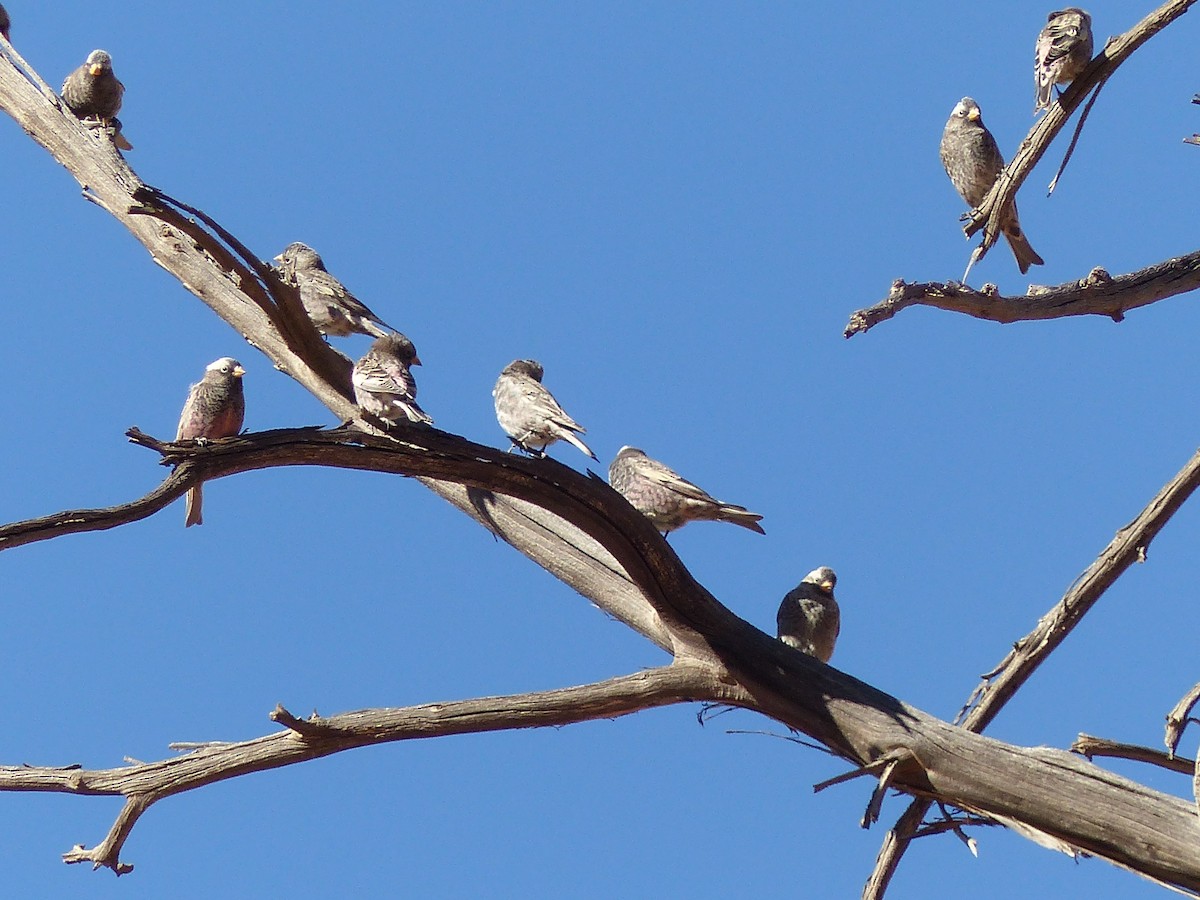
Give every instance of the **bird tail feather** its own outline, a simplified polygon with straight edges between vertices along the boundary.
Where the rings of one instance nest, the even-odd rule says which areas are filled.
[[[1043,265],[1044,261],[1033,248],[1025,236],[1019,225],[1011,225],[1004,231],[1005,237],[1011,248],[1021,273],[1025,274],[1032,265]]]
[[[185,527],[203,524],[202,513],[202,486],[198,484],[187,492],[186,499],[186,514]]]
[[[765,535],[765,531],[758,523],[764,516],[751,512],[744,507],[726,504],[718,510],[718,519],[726,521]]]
[[[566,429],[561,429],[559,433],[560,437],[572,444],[589,457],[598,462],[598,459],[592,450],[580,439],[573,433]]]

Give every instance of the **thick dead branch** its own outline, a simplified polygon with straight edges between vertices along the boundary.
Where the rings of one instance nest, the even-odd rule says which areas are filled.
[[[1084,278],[1053,287],[1034,285],[1023,296],[1003,296],[990,284],[978,291],[958,282],[936,283],[908,283],[901,280],[894,282],[886,298],[875,305],[853,312],[843,334],[848,338],[866,331],[912,306],[932,307],[1004,324],[1098,314],[1120,323],[1128,311],[1197,289],[1200,285],[1200,250],[1173,258],[1134,272],[1113,277],[1101,268],[1095,268]]]
[[[266,271],[269,267],[251,265],[255,256],[208,215],[141,182],[105,135],[93,133],[69,112],[45,82],[5,43],[0,46],[0,107],[77,179],[87,196],[108,212],[146,248],[154,260],[269,358],[276,368],[294,378],[342,421],[355,420],[359,413],[351,398],[350,361],[317,338],[293,290]],[[594,603],[624,594],[623,603],[630,608],[646,603],[627,576],[613,567],[610,555],[574,525],[536,506],[451,483],[425,480],[424,484]],[[148,515],[176,497],[174,484],[160,488],[163,493],[143,498],[145,505],[136,518]],[[209,231],[180,210],[211,224]],[[106,511],[83,511],[94,519]],[[371,423],[359,421],[369,431]]]
[[[641,560],[634,580],[648,579],[646,598],[662,611],[662,620],[671,634],[705,635],[706,654],[684,640],[674,644],[686,652],[675,665],[688,674],[685,697],[757,710],[815,738],[860,766],[885,759],[889,787],[948,803],[1152,873],[1155,877],[1200,888],[1200,867],[1181,822],[1191,820],[1193,807],[1087,764],[1065,752],[1016,748],[950,726],[779,642],[733,614],[694,582],[650,524],[608,487],[549,460],[524,460],[429,429],[410,429],[398,439],[339,429],[329,432],[298,429],[231,438],[201,448],[138,438],[162,450],[168,463],[183,458],[209,478],[270,465],[319,464],[438,476],[444,469],[467,483],[474,478],[572,517],[624,557],[631,553]],[[369,726],[335,717],[307,721],[282,716],[293,728],[282,737],[272,736],[268,767],[312,757],[334,740],[353,743],[361,733],[378,734],[379,722],[367,713]],[[110,780],[125,770],[105,773],[106,783],[76,772],[37,769],[39,782],[28,769],[0,770],[0,789],[32,789],[49,779],[49,789],[121,794],[144,803],[158,799],[152,782],[123,783],[124,790],[114,790]],[[228,763],[221,778],[244,772],[246,745],[216,745],[155,766],[171,766],[171,784],[200,786],[213,775],[208,767],[189,780],[178,766],[205,762],[214,756]],[[83,858],[109,866],[115,859],[112,840]],[[455,734],[482,728],[459,715],[454,717]],[[539,706],[529,724],[558,724]],[[1152,806],[1156,815],[1145,819],[1145,806]],[[1084,814],[1086,810],[1105,810],[1104,815]]]
[[[1189,758],[1170,755],[1162,751],[1147,747],[1113,741],[1081,733],[1071,745],[1071,751],[1079,754],[1090,760],[1097,757],[1119,758],[1148,763],[1176,772],[1192,775],[1195,767],[1195,761]]]
[[[138,817],[156,801],[226,779],[320,758],[349,749],[404,740],[522,728],[553,726],[621,716],[665,705],[726,695],[729,691],[710,681],[700,666],[675,664],[584,686],[502,697],[495,697],[391,709],[361,710],[303,723],[299,731],[293,728],[248,741],[212,744],[166,760],[103,770],[48,768],[21,766],[0,767],[0,791],[32,791],[125,796],[126,802],[105,839],[91,850],[78,845],[63,855],[65,862],[107,867],[120,876],[134,869],[118,857]],[[280,718],[278,707],[272,718]]]

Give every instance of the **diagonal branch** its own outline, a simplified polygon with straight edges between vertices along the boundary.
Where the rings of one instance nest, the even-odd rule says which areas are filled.
[[[324,757],[347,750],[404,740],[535,727],[558,726],[593,720],[614,718],[647,709],[699,699],[729,698],[737,693],[709,678],[702,667],[690,664],[674,664],[587,685],[547,691],[389,709],[371,709],[300,721],[279,706],[270,718],[297,726],[248,741],[207,744],[189,753],[160,761],[104,770],[18,766],[0,766],[0,791],[26,791],[125,796],[126,802],[104,841],[89,850],[79,844],[63,856],[65,862],[111,868],[118,875],[131,871],[133,866],[120,860],[120,852],[139,816],[158,800],[225,780]]]
[[[1170,0],[1145,17],[1126,33],[1111,39],[1086,69],[1070,86],[1031,130],[980,206],[972,212],[969,224],[963,229],[969,238],[983,228],[984,236],[981,257],[1000,237],[1003,213],[1015,199],[1018,190],[1077,108],[1094,88],[1098,89],[1141,46],[1189,10],[1196,0]]]
[[[1150,543],[1200,485],[1200,451],[1196,452],[1180,471],[1157,494],[1134,520],[1121,529],[1093,563],[1079,577],[1058,603],[1040,619],[1034,630],[1018,641],[999,668],[982,682],[968,702],[969,713],[961,720],[964,727],[978,732],[987,727],[1007,702],[1045,660],[1064,640],[1124,572],[1135,563],[1145,561]]]
[[[149,251],[151,258],[270,359],[274,366],[300,383],[341,421],[355,421],[368,430],[351,398],[350,361],[315,336],[293,288],[249,261],[255,256],[209,215],[144,184],[103,134],[96,134],[80,124],[8,44],[0,44],[0,107],[77,179],[89,198],[107,211]],[[573,524],[529,503],[462,487],[455,483],[423,479],[426,486],[593,602],[617,596],[629,608],[645,602],[626,574],[615,570],[610,555]],[[147,498],[142,514],[151,514],[155,503],[171,501],[175,487],[163,488],[169,493]]]
[[[1136,518],[1121,530],[1086,571],[1082,573],[1058,604],[1042,617],[1033,631],[1017,642],[1001,663],[974,691],[959,715],[963,727],[973,732],[983,732],[1006,703],[1068,635],[1113,583],[1133,564],[1145,560],[1149,545],[1174,514],[1200,485],[1200,451],[1196,452],[1175,477],[1165,485]],[[929,800],[915,799],[885,839],[863,896],[867,900],[882,897],[890,880],[929,809]]]
[[[958,282],[908,283],[900,279],[893,283],[887,297],[874,305],[852,313],[843,334],[848,338],[866,331],[912,306],[933,307],[1003,324],[1097,314],[1121,322],[1127,311],[1200,288],[1200,250],[1113,278],[1103,268],[1095,268],[1084,278],[1053,287],[1031,285],[1025,296],[1002,296],[992,284],[977,290]]]

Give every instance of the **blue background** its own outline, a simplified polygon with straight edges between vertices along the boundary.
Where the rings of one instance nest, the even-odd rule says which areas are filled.
[[[1032,44],[1049,8],[1036,2],[888,4],[676,3],[11,3],[15,47],[54,86],[96,46],[109,50],[127,90],[122,116],[141,177],[212,214],[265,259],[303,239],[360,298],[417,342],[421,403],[445,429],[502,447],[489,390],[508,360],[532,355],[605,464],[622,444],[637,444],[722,498],[764,513],[765,539],[726,525],[695,524],[671,539],[699,579],[738,614],[770,630],[779,598],[817,564],[836,567],[844,620],[834,665],[938,716],[952,717],[973,687],[1196,448],[1196,303],[1183,296],[1128,315],[1001,326],[921,308],[845,342],[848,314],[883,298],[891,281],[958,278],[969,253],[936,145],[957,99],[971,94],[1008,156],[1033,123]],[[246,739],[275,730],[266,715],[278,701],[304,715],[582,684],[666,662],[665,656],[412,481],[373,474],[289,468],[209,484],[204,528],[184,530],[182,503],[138,525],[20,548],[1,556],[1,763],[106,767],[166,757],[170,741]],[[562,729],[404,742],[220,784],[156,804],[137,825],[122,855],[138,867],[127,879],[61,864],[62,851],[103,839],[120,801],[33,793],[0,796],[0,864],[9,896],[104,898],[345,895],[613,897],[857,896],[904,798],[889,800],[878,828],[857,827],[871,786],[860,780],[814,795],[810,786],[845,770],[843,762],[782,739],[727,730],[786,730],[743,712],[698,725],[695,708],[680,707]],[[249,428],[332,423],[332,417],[171,278],[7,118],[0,127],[4,327],[0,521],[131,501],[160,483],[158,457],[125,441],[128,426],[171,437],[188,385],[219,355],[245,362]],[[1143,48],[1107,85],[1055,197],[1043,197],[1066,143],[1056,144],[1021,193],[1022,224],[1047,265],[1030,273],[1039,284],[1069,282],[1101,264],[1115,275],[1193,250],[1199,149],[1180,142],[1199,127],[1196,17],[1187,16]],[[987,732],[1015,744],[1067,746],[1079,731],[1158,746],[1164,714],[1198,676],[1181,634],[1195,599],[1200,510],[1188,505]],[[1077,864],[998,829],[984,830],[978,861],[951,835],[915,844],[888,895],[903,900],[962,883],[974,897],[1159,897],[1160,889],[1096,860]],[[1022,294],[1027,284],[1003,245],[976,267],[972,280]],[[1098,45],[1150,8],[1093,2]],[[1120,771],[1187,798],[1189,780],[1129,765]],[[582,469],[585,458],[562,445],[552,454]],[[367,338],[337,344],[358,356]]]

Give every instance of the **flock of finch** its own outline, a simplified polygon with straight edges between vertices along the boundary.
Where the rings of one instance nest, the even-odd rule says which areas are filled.
[[[352,379],[357,406],[384,422],[432,426],[433,419],[416,403],[417,387],[410,367],[421,364],[415,346],[405,335],[389,327],[328,272],[319,254],[297,241],[275,258],[281,278],[294,285],[313,324],[325,336],[369,335],[376,338],[367,353],[354,364]],[[609,467],[609,484],[665,534],[695,520],[724,520],[763,534],[759,516],[738,505],[723,503],[636,447],[622,447]],[[593,459],[595,455],[579,436],[586,430],[568,414],[542,384],[543,367],[535,360],[517,359],[502,369],[493,391],[497,420],[514,447],[536,457],[545,457],[545,448],[562,439]],[[996,141],[982,122],[979,105],[967,96],[955,106],[939,145],[942,162],[956,190],[971,207],[978,207],[1005,165]],[[840,630],[840,611],[832,593],[837,579],[832,569],[823,566],[808,574],[782,601],[777,615],[778,637],[787,644],[828,663]],[[200,382],[191,386],[179,422],[176,439],[204,441],[238,435],[244,422],[243,366],[227,356],[209,364]],[[1037,39],[1035,59],[1036,111],[1050,107],[1054,85],[1072,82],[1092,59],[1090,15],[1075,7],[1052,13]],[[63,82],[62,99],[77,117],[105,125],[119,148],[130,149],[116,118],[124,88],[114,74],[109,53],[97,49]],[[1022,273],[1042,261],[1021,231],[1014,202],[1002,227]],[[200,484],[187,495],[186,525],[202,524]],[[0,4],[0,33],[8,41],[10,17]]]

